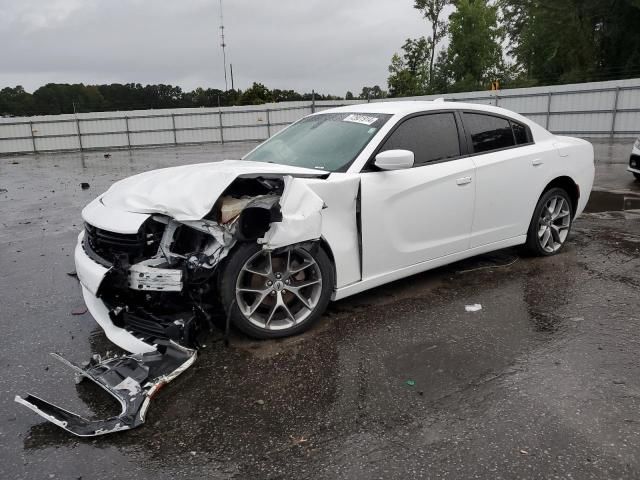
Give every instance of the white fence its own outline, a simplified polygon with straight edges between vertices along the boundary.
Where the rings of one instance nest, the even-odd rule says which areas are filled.
[[[72,115],[40,116],[24,118],[0,118],[0,154],[33,153],[56,151],[84,150],[206,143],[263,140],[305,115],[340,105],[361,103],[361,101],[321,101],[317,102],[295,102],[246,107],[150,110],[123,112],[101,112]],[[430,100],[441,96],[451,100],[497,105],[521,113],[555,133],[587,137],[630,137],[640,134],[640,79],[509,90],[494,92],[483,91],[410,98],[401,100]]]

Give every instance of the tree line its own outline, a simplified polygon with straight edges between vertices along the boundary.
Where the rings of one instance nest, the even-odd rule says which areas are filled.
[[[260,83],[255,83],[249,88],[243,91],[237,89],[225,91],[214,89],[197,88],[192,91],[184,91],[178,86],[167,85],[115,84],[95,85],[50,83],[30,93],[21,86],[7,87],[0,90],[0,116],[21,116],[74,113],[79,112],[114,111],[173,108],[230,106],[235,105],[253,105],[274,102],[322,100],[332,100],[340,97],[315,93],[307,93],[301,94],[292,90],[269,89]]]
[[[427,35],[406,40],[400,51],[393,56],[389,67],[388,96],[396,97],[489,89],[496,81],[503,88],[511,88],[595,81],[636,77],[640,74],[640,0],[413,0],[415,9],[420,12],[427,24]]]
[[[347,92],[344,99],[376,99],[490,89],[497,82],[501,88],[510,88],[640,77],[640,0],[402,0],[414,2],[414,7],[425,20],[425,35],[407,39],[391,60],[386,91],[378,85],[363,87],[359,94]],[[29,94],[20,86],[0,89],[0,116],[22,116],[97,111],[250,105],[274,102],[322,100],[343,99],[337,96],[271,89],[258,82],[245,90],[196,89],[190,92],[171,85],[112,84],[108,85],[60,84],[49,83]]]

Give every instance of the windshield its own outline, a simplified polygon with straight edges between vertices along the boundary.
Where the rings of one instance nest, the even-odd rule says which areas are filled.
[[[274,163],[330,171],[330,172],[345,171],[372,138],[388,120],[392,115],[371,113],[362,114],[356,113],[330,113],[307,117],[290,126],[279,134],[263,143],[245,157],[244,160]]]

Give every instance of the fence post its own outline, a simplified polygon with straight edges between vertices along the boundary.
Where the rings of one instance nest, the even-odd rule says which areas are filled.
[[[314,114],[315,112],[315,90],[312,90],[312,96],[311,113]]]
[[[271,136],[271,131],[270,114],[270,110],[268,107],[266,110],[267,127],[267,131],[268,135],[267,138],[270,138]]]
[[[172,126],[174,142],[174,146],[178,145],[177,144],[177,137],[175,119],[175,114],[172,113],[171,116],[172,122]]]
[[[223,125],[223,114],[221,109],[219,106],[219,118],[220,132],[220,136],[221,144],[224,144]]]
[[[616,88],[613,108],[612,117],[612,121],[610,134],[610,138],[613,139],[615,134],[615,127],[618,109],[618,104],[619,98],[620,88],[618,85]]]
[[[77,136],[79,144],[79,147],[81,152],[83,151],[83,147],[81,135],[80,125],[80,121],[76,116],[76,120]]]
[[[130,132],[129,125],[129,121],[128,116],[125,115],[124,120],[125,118],[126,135],[127,139],[127,143],[129,150],[131,147]]]
[[[547,109],[546,123],[545,127],[547,130],[549,129],[550,121],[551,110],[552,98],[553,93],[549,92],[548,94]]]
[[[31,136],[33,151],[35,153],[37,153],[36,143],[33,128],[33,122],[30,121],[29,124],[30,128]]]

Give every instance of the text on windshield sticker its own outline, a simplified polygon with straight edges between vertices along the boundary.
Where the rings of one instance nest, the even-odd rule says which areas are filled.
[[[367,125],[371,125],[376,122],[379,118],[370,116],[358,114],[350,114],[342,121],[357,123]]]

